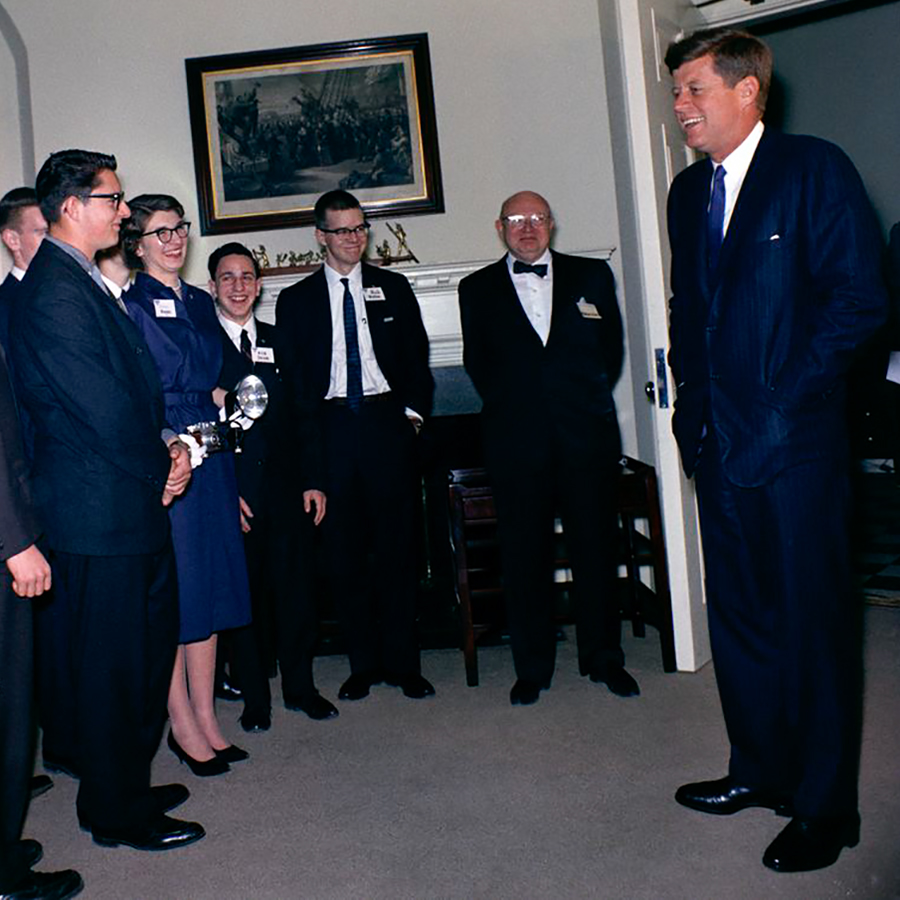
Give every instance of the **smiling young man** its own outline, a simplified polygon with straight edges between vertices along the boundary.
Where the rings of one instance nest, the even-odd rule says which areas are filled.
[[[297,422],[304,425],[296,440],[305,457],[303,478],[326,493],[329,512],[322,526],[328,573],[350,659],[351,674],[338,692],[341,700],[358,700],[368,695],[371,686],[386,681],[416,700],[434,694],[434,687],[421,675],[416,623],[415,505],[417,497],[415,443],[418,429],[431,410],[434,383],[428,363],[428,341],[415,295],[405,277],[362,262],[370,228],[355,196],[339,189],[322,195],[315,205],[316,239],[326,250],[323,268],[280,294],[277,304],[278,352]]]
[[[849,551],[849,475],[845,375],[860,348],[886,318],[886,296],[880,273],[880,235],[860,178],[843,152],[824,140],[776,133],[761,122],[771,81],[772,56],[765,44],[747,33],[719,29],[695,33],[670,46],[665,60],[674,80],[674,109],[690,146],[709,155],[676,177],[669,195],[668,222],[671,247],[670,362],[677,388],[673,426],[686,474],[695,478],[703,539],[710,635],[718,685],[731,748],[726,777],[682,786],[675,799],[686,807],[720,816],[759,806],[794,817],[764,853],[763,864],[779,872],[825,868],[858,839],[857,776],[860,692],[859,603],[853,592]]]
[[[233,241],[214,250],[209,259],[209,290],[215,300],[223,337],[223,366],[219,384],[228,391],[251,373],[262,379],[270,397],[265,414],[243,437],[240,454],[235,455],[238,486],[245,511],[244,543],[253,605],[252,625],[230,632],[231,672],[242,691],[245,705],[240,721],[246,731],[265,731],[271,726],[271,698],[267,670],[277,656],[286,708],[303,712],[316,721],[337,717],[337,708],[316,690],[313,678],[313,652],[317,631],[313,578],[314,530],[325,516],[326,496],[314,487],[300,491],[295,467],[295,447],[276,345],[276,329],[252,314],[262,286],[258,264],[248,247]]]

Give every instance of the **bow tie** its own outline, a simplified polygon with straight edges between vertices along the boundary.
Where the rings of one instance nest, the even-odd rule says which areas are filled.
[[[543,264],[531,265],[515,259],[513,269],[514,274],[532,273],[541,278],[546,276],[548,269],[548,264]]]

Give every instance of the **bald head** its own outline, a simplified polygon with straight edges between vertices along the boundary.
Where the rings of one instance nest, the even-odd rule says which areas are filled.
[[[543,256],[549,245],[554,225],[552,214],[548,202],[540,195],[531,191],[521,191],[508,198],[501,206],[500,215],[495,224],[499,235],[514,258],[530,264]]]

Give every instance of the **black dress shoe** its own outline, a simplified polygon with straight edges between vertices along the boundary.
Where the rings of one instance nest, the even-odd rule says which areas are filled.
[[[374,673],[354,673],[342,685],[339,691],[338,698],[341,700],[358,700],[368,696],[371,686],[381,683],[382,679],[380,676]]]
[[[215,684],[214,694],[216,698],[226,701],[233,702],[242,699],[243,695],[241,689],[230,683],[226,678],[223,678]]]
[[[435,694],[435,690],[432,684],[420,674],[415,673],[403,675],[384,674],[384,682],[388,685],[401,688],[404,696],[414,699],[421,699]]]
[[[150,792],[156,811],[160,813],[165,813],[183,804],[190,796],[190,791],[186,786],[176,783],[160,785],[151,787]]]
[[[245,710],[240,717],[239,720],[241,726],[245,732],[261,732],[269,730],[271,726],[271,713],[267,711],[263,713],[249,711]]]
[[[31,776],[29,783],[30,796],[32,800],[42,795],[50,790],[53,786],[53,781],[48,775],[42,774]]]
[[[172,849],[190,844],[200,840],[205,836],[205,831],[199,823],[178,820],[159,813],[144,826],[109,830],[91,828],[94,841],[98,845],[112,847],[124,844],[138,850],[157,851]]]
[[[609,663],[603,666],[590,670],[590,681],[597,683],[605,683],[610,691],[617,696],[624,697],[640,696],[640,690],[636,680],[619,664]]]
[[[284,694],[284,706],[290,710],[303,712],[312,719],[318,721],[334,718],[339,715],[338,709],[329,701],[317,692],[307,697],[296,697],[288,694]]]
[[[81,892],[84,886],[81,876],[75,870],[64,870],[56,872],[29,872],[22,881],[17,884],[13,890],[0,894],[0,900],[67,900]]]
[[[17,846],[25,864],[30,869],[40,861],[43,856],[43,847],[37,840],[31,839],[22,839]]]
[[[230,766],[226,761],[216,756],[206,761],[198,761],[185,752],[177,742],[170,730],[167,740],[168,747],[181,762],[187,764],[193,774],[199,777],[209,777],[223,774],[230,771]]]
[[[762,864],[776,872],[800,872],[821,869],[832,865],[838,858],[843,847],[855,847],[859,840],[860,819],[858,815],[837,817],[809,818],[796,817],[792,819],[765,851]]]
[[[68,761],[50,756],[50,758],[45,752],[42,757],[43,768],[49,772],[64,774],[77,780],[80,777],[74,764]]]
[[[510,701],[512,705],[531,705],[537,702],[542,688],[540,684],[523,679],[518,679],[513,686],[510,692]]]
[[[249,759],[250,754],[246,751],[232,744],[221,750],[213,748],[217,759],[221,760],[227,763],[235,763]]]
[[[776,793],[740,785],[734,782],[730,775],[718,780],[694,783],[681,786],[676,792],[675,799],[681,805],[701,812],[719,815],[729,815],[751,807],[768,808],[783,816],[791,815],[791,804],[789,799]]]

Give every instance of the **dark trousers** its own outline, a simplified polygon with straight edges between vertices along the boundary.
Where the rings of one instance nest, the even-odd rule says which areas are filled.
[[[80,775],[77,805],[80,817],[101,830],[143,825],[154,812],[150,791],[150,765],[159,743],[167,714],[166,704],[178,637],[177,576],[170,542],[161,553],[135,556],[99,557],[59,553],[53,554],[54,604],[61,604],[55,621],[67,623],[68,635],[54,635],[57,645],[66,648],[57,664],[67,672],[70,682],[62,697],[42,697],[43,715],[55,734],[59,732],[61,722],[74,729],[65,749]],[[55,680],[64,681],[59,672]]]
[[[327,513],[322,525],[327,569],[349,655],[352,674],[382,670],[396,674],[416,674],[421,670],[415,624],[415,607],[417,579],[414,530],[417,489],[414,448],[415,432],[399,404],[389,400],[364,404],[358,413],[334,402],[324,403],[323,430],[325,444]]]
[[[618,522],[615,495],[619,469],[617,463],[572,458],[555,442],[550,442],[542,459],[516,460],[513,454],[489,455],[489,470],[497,509],[505,599],[516,677],[548,686],[554,673],[556,646],[554,621],[554,518],[559,513],[572,572],[579,668],[583,675],[609,662],[624,663],[620,640],[621,629],[617,585]]]
[[[781,472],[770,484],[752,488],[737,488],[722,475],[719,450],[711,431],[705,440],[696,475],[705,562],[708,610],[713,660],[731,748],[729,772],[740,784],[783,792],[793,797],[796,814],[809,817],[846,814],[856,812],[861,692],[861,603],[852,588],[849,540],[849,474],[844,459],[815,460]]]
[[[265,713],[271,708],[271,694],[268,679],[269,665],[277,658],[281,674],[283,694],[293,700],[306,700],[315,693],[312,668],[317,629],[316,609],[313,582],[313,532],[312,517],[299,508],[288,509],[285,503],[270,497],[272,502],[254,512],[250,532],[244,535],[244,540],[252,602],[253,625],[223,633],[230,646],[231,673],[243,692],[246,711]],[[283,515],[274,515],[266,510],[284,506]]]
[[[0,893],[7,893],[28,873],[29,868],[23,857],[20,838],[28,800],[28,784],[33,765],[33,736],[32,710],[33,666],[32,601],[16,597],[10,586],[11,581],[5,566],[0,576]]]

